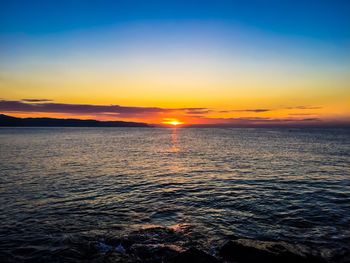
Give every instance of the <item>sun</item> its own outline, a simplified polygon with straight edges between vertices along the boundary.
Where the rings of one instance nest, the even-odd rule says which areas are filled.
[[[165,118],[164,120],[163,118],[162,124],[172,125],[173,126],[177,126],[185,123],[183,122],[182,122],[176,119],[172,118]]]
[[[180,121],[172,121],[168,123],[175,126],[176,126],[183,123],[179,122]]]

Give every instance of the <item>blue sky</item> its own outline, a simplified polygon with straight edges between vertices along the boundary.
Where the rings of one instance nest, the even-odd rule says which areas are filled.
[[[179,1],[135,1],[131,0],[121,1],[108,1],[104,0],[98,1],[87,0],[83,1],[78,0],[70,1],[65,0],[51,1],[1,0],[1,25],[0,29],[2,33],[14,33],[43,34],[53,32],[72,30],[103,26],[130,21],[159,20],[220,20],[239,25],[243,25],[278,34],[308,37],[326,41],[337,42],[348,41],[350,36],[350,2],[345,0],[281,0],[219,1]]]

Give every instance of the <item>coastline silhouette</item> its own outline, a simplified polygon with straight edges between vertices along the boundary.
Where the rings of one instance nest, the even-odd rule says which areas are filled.
[[[152,127],[145,123],[134,122],[116,121],[101,121],[93,120],[71,119],[45,118],[18,118],[6,115],[0,114],[0,127]]]

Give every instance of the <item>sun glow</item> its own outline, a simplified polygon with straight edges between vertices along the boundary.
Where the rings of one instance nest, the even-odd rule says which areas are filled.
[[[182,124],[181,122],[177,121],[171,121],[173,122],[169,122],[169,124],[176,126]]]
[[[162,124],[172,125],[173,126],[177,126],[183,124],[184,124],[184,123],[176,119],[170,118],[165,118],[167,119],[163,119]]]

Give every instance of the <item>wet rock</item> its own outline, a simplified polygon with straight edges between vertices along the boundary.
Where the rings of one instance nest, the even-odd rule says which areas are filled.
[[[204,252],[194,248],[191,248],[181,253],[169,262],[173,263],[219,263],[220,261],[214,257]]]
[[[124,255],[119,253],[113,252],[108,254],[103,257],[101,257],[97,260],[94,260],[91,262],[96,263],[144,263],[131,255]]]
[[[341,248],[339,252],[338,250],[338,253],[332,256],[330,262],[345,263],[350,263],[350,248]]]
[[[293,246],[284,242],[278,242],[261,241],[246,239],[237,239],[239,240],[228,241],[219,251],[219,255],[224,259],[231,262],[244,263],[254,262],[279,263],[281,262],[286,263],[319,263],[324,262],[322,259],[315,256],[310,253],[307,253],[306,249],[297,246]]]
[[[124,253],[126,252],[125,248],[121,245],[123,244],[119,244],[116,248],[115,246],[115,251],[123,254]]]
[[[176,249],[174,247],[161,244],[151,244],[147,245],[139,244],[134,244],[130,249],[131,253],[141,260],[146,263],[157,263],[168,262],[173,258],[177,256],[180,252]]]

